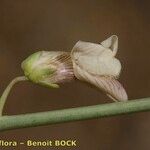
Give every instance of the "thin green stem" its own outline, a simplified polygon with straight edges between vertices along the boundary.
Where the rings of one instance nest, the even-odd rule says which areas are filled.
[[[3,109],[7,98],[9,94],[12,87],[17,83],[21,81],[24,81],[28,79],[24,76],[19,76],[21,77],[17,77],[11,81],[4,91],[1,97],[0,98],[0,116],[2,116]]]
[[[105,104],[90,106],[74,108],[59,110],[45,112],[41,112],[28,114],[15,115],[11,116],[6,116],[0,117],[0,131],[4,131],[5,130],[21,128],[38,126],[43,125],[44,125],[67,122],[81,120],[97,118],[105,117],[123,114],[134,113],[134,112],[149,111],[150,109],[150,98],[145,98],[141,99],[133,100],[126,102],[121,102]]]

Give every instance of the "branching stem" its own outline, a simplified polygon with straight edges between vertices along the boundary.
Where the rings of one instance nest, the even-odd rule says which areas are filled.
[[[0,98],[0,116],[2,116],[3,109],[7,98],[9,94],[12,87],[17,83],[21,81],[24,81],[28,79],[24,76],[19,76],[21,77],[17,77],[11,81],[4,91],[1,97]]]
[[[122,102],[103,104],[91,106],[82,107],[65,109],[61,110],[50,111],[46,112],[42,112],[27,114],[16,115],[10,116],[4,116],[0,117],[0,131],[8,130],[13,129],[24,128],[37,126],[53,124],[67,122],[81,120],[99,118],[104,117],[108,117],[116,115],[134,113],[134,112],[149,111],[150,109],[150,98],[142,98],[144,99],[131,100],[126,102]]]
[[[28,80],[25,76],[21,76],[16,78],[12,80],[3,93],[0,99],[0,131],[4,131],[5,130],[22,128],[38,126],[51,124],[67,122],[81,120],[97,118],[106,117],[116,115],[132,113],[137,112],[146,111],[150,111],[150,98],[136,99],[138,100],[132,100],[125,102],[110,103],[91,106],[73,108],[44,112],[17,115],[7,116],[2,116],[3,108],[5,104],[7,98],[10,91],[13,86],[14,85],[19,82],[22,81]]]

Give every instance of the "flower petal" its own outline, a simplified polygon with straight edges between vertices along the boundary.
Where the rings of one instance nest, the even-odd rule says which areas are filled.
[[[118,48],[118,37],[116,35],[112,35],[112,36],[102,42],[101,41],[101,45],[102,45],[106,48],[108,48],[112,50],[113,52],[113,56],[115,56],[117,52]]]
[[[73,63],[73,67],[79,66],[83,69],[92,74],[96,75],[100,75],[113,76],[116,78],[119,76],[121,69],[121,65],[120,61],[113,56],[114,55],[112,51],[108,48],[103,47],[102,45],[88,42],[86,42],[80,41],[76,43],[72,50],[71,55]]]
[[[126,92],[122,85],[121,86],[120,82],[115,79],[115,78],[107,76],[101,76],[93,75],[89,73],[84,70],[83,70],[78,66],[74,71],[76,77],[80,80],[85,81],[97,87],[103,91],[105,93],[111,98],[116,101],[127,101],[128,99],[127,93]]]

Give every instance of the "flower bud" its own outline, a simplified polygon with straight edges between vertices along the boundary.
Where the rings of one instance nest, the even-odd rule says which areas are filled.
[[[71,53],[67,52],[53,51],[40,51],[33,54],[23,61],[22,66],[25,75],[30,81],[49,87],[55,88],[59,87],[58,83],[69,81],[75,78],[89,83],[99,88],[111,98],[116,101],[127,101],[128,99],[127,93],[122,85],[118,80],[121,70],[121,64],[119,60],[115,57],[118,50],[118,38],[116,35],[112,35],[112,36],[105,40],[99,44],[87,42],[79,41],[76,43],[71,52]]]
[[[56,83],[59,83],[71,80],[75,77],[74,76],[71,58],[70,57],[70,53],[66,52],[54,51],[40,51],[31,55],[26,59],[22,62],[21,66],[23,70],[25,75],[30,81],[49,87],[50,87],[56,88],[60,86]]]

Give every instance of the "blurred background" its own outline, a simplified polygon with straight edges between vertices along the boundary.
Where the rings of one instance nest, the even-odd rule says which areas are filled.
[[[150,8],[150,2],[147,0],[128,0],[124,1],[114,0],[66,0],[0,0],[0,93],[2,93],[8,83],[15,77],[23,74],[20,65],[23,60],[28,56],[33,53],[40,50],[57,51],[70,51],[74,45],[78,40],[88,41],[98,43],[104,40],[112,34],[118,35],[119,39],[119,49],[117,57],[121,60],[123,66],[120,81],[126,89],[130,99],[136,99],[150,96],[150,44],[149,40]],[[28,139],[37,140],[41,140],[70,139],[77,140],[77,148],[58,148],[61,149],[98,150],[150,150],[150,112],[141,112],[143,113],[132,114],[92,120],[82,121],[30,128],[7,131],[0,133],[0,139],[23,141]],[[27,82],[23,82],[16,85],[11,92],[4,109],[4,114],[10,115],[53,110],[74,107],[100,104],[101,103],[108,103],[112,101],[100,91],[92,88],[78,81],[73,82],[62,85],[60,89],[49,89]],[[26,146],[20,146],[15,149],[27,150]],[[31,148],[29,149],[41,149],[43,148]]]

